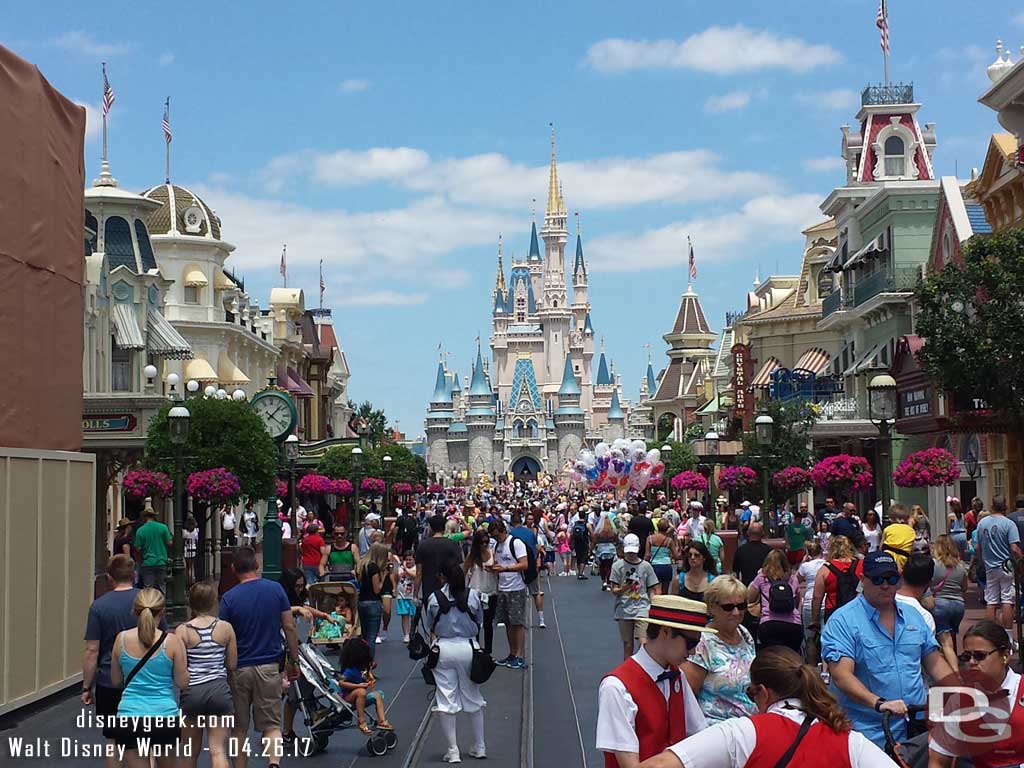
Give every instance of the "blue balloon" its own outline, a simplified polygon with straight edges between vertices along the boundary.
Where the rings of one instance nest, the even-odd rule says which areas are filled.
[[[607,471],[610,461],[609,457],[606,455],[597,457],[596,467],[601,471]]]

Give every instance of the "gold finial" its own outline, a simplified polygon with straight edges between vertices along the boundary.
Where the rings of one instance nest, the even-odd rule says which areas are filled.
[[[547,208],[546,210],[548,215],[560,213],[564,211],[564,206],[561,200],[561,194],[557,176],[555,133],[553,123],[549,123],[551,130],[551,150],[549,176],[549,186]]]
[[[495,292],[503,294],[506,290],[503,267],[502,246],[502,237],[499,233],[498,244],[498,265]]]

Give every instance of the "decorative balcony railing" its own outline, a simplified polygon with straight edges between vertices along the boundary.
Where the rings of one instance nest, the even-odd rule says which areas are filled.
[[[837,311],[847,309],[849,305],[849,301],[845,299],[840,289],[836,288],[832,293],[824,298],[822,304],[822,317],[824,318],[829,316]]]
[[[819,421],[838,421],[858,419],[867,419],[866,409],[858,402],[857,398],[838,392],[834,397],[818,404],[819,412],[818,417]]]
[[[913,104],[913,84],[898,83],[885,85],[869,85],[862,92],[862,106],[907,104]]]
[[[853,305],[858,306],[881,293],[906,292],[913,292],[921,279],[921,266],[911,266],[909,267],[897,267],[893,270],[882,270],[864,278],[858,279],[854,286],[854,298]]]

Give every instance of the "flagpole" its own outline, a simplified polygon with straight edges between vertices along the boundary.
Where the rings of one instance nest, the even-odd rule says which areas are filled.
[[[107,110],[105,107],[102,111],[102,162],[105,166],[108,160],[107,141]],[[102,70],[104,79],[105,89],[106,91],[106,77],[105,62],[102,62]],[[106,93],[104,93],[104,98],[106,98]]]
[[[166,179],[166,183],[170,184],[170,141],[166,139],[165,135],[165,162],[166,166],[165,170]],[[167,96],[165,104],[165,120],[168,125],[170,121],[169,106],[169,96]]]
[[[322,268],[323,264],[323,260],[321,258],[319,265],[319,275],[320,279],[319,288],[319,307],[322,311],[323,305],[324,285]]]

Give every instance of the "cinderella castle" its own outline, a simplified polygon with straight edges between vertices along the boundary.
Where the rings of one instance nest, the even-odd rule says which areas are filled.
[[[478,344],[471,374],[462,380],[440,360],[426,421],[428,468],[432,474],[476,478],[483,474],[490,476],[511,471],[518,478],[530,478],[542,471],[556,474],[582,447],[618,437],[646,437],[652,432],[651,409],[644,402],[657,388],[650,363],[641,383],[641,402],[634,408],[622,395],[620,378],[608,364],[602,342],[594,375],[595,333],[588,296],[588,272],[578,225],[570,280],[566,272],[565,252],[569,237],[566,206],[558,178],[554,136],[552,132],[547,208],[541,230],[533,222],[526,259],[513,261],[507,283],[499,238],[496,281],[492,296],[491,364],[487,363]]]

